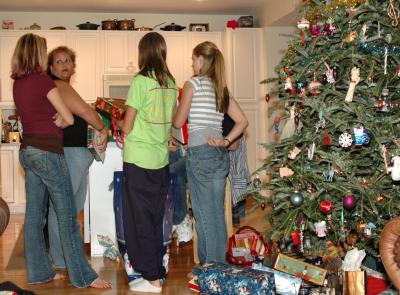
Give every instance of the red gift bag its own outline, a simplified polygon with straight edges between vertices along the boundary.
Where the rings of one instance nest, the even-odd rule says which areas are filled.
[[[250,226],[244,226],[239,228],[236,233],[231,236],[228,241],[227,262],[238,265],[252,265],[252,264],[258,256],[261,258],[268,253],[268,249],[265,243],[264,237],[257,230]],[[245,255],[241,255],[241,253],[245,253]]]

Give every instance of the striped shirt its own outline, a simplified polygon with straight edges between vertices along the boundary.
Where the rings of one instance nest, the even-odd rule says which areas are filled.
[[[189,138],[188,147],[206,144],[209,137],[222,138],[222,123],[224,115],[216,110],[216,104],[215,91],[212,81],[207,77],[202,76],[191,78],[188,82],[192,85],[193,91],[192,101],[188,117],[188,130]]]

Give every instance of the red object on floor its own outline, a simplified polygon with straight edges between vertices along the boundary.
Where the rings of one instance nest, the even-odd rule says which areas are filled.
[[[197,279],[195,278],[191,279],[188,283],[188,285],[189,289],[195,292],[200,293],[200,290]]]
[[[379,278],[372,276],[367,276],[367,295],[377,295],[384,291],[388,288],[388,283],[385,279]]]

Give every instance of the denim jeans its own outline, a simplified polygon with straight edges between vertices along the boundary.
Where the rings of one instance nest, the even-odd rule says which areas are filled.
[[[64,147],[64,155],[68,168],[71,179],[74,198],[77,214],[83,209],[87,192],[89,168],[93,161],[93,156],[89,150],[85,147]],[[66,268],[66,266],[63,254],[58,224],[56,215],[53,204],[50,202],[49,206],[48,221],[49,246],[49,253],[53,264],[56,269]]]
[[[169,152],[170,173],[176,174],[175,189],[175,203],[173,217],[173,224],[176,225],[182,223],[187,213],[186,196],[186,185],[187,181],[186,168],[185,161],[186,163],[186,157],[182,157],[180,154],[179,148],[176,152]]]
[[[196,222],[196,229],[198,236],[198,250],[200,263],[202,264],[213,261],[224,262],[226,254],[227,236],[224,215],[224,204],[226,179],[229,172],[229,156],[226,148],[218,148],[207,145],[202,145],[188,148],[187,155],[186,165],[190,196],[193,212]]]
[[[80,237],[79,224],[76,218],[76,212],[75,203],[73,197],[72,187],[67,165],[63,154],[58,154],[41,150],[30,146],[20,150],[20,162],[25,171],[26,199],[26,206],[24,230],[26,263],[28,278],[28,282],[33,284],[47,282],[52,280],[55,274],[51,266],[49,255],[47,254],[43,230],[45,222],[47,207],[49,199],[52,203],[56,213],[59,227],[62,246],[68,273],[72,285],[81,288],[89,286],[98,276],[94,270],[90,267],[84,253]]]

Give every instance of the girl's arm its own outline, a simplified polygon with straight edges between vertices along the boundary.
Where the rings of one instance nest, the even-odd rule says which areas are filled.
[[[234,126],[227,136],[223,139],[208,138],[208,144],[212,146],[222,146],[227,147],[233,143],[244,131],[248,125],[248,121],[244,113],[235,99],[231,98],[229,103],[228,114],[236,124]]]
[[[184,87],[183,85],[182,96],[181,101],[174,115],[173,122],[173,126],[176,128],[180,128],[184,125],[187,120],[192,101],[192,97],[193,93],[191,84],[189,82],[185,82]]]
[[[74,120],[73,116],[71,112],[64,103],[61,97],[57,88],[53,88],[48,92],[47,97],[50,102],[53,106],[56,109],[57,113],[54,118],[55,120],[55,124],[59,127],[64,128],[69,126],[73,124]]]
[[[118,121],[116,121],[117,126],[126,134],[129,134],[133,127],[137,112],[137,110],[136,109],[129,106],[128,105],[124,116],[124,120]]]

